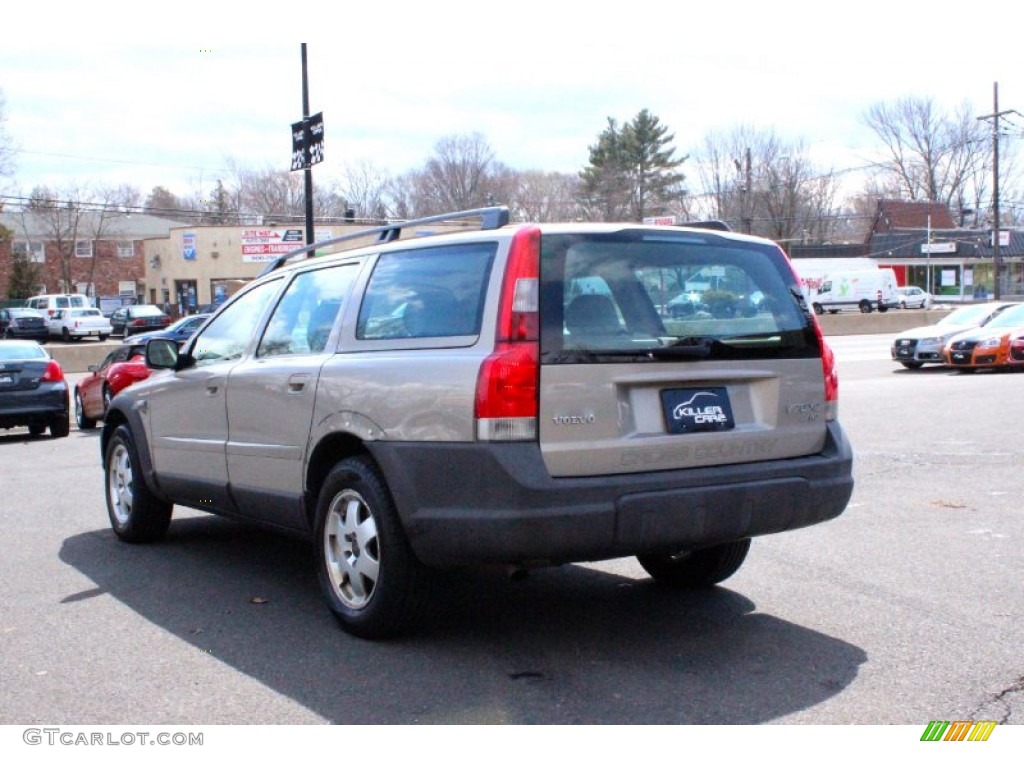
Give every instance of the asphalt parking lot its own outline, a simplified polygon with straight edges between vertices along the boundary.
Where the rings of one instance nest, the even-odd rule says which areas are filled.
[[[32,440],[18,431],[0,435],[6,546],[0,595],[0,723],[216,723],[888,724],[925,725],[932,720],[985,719],[1024,725],[1024,597],[1022,593],[1024,457],[1013,414],[1024,373],[960,375],[938,367],[909,372],[888,361],[888,336],[832,338],[840,366],[840,416],[854,444],[856,489],[848,511],[829,524],[756,540],[744,569],[716,590],[680,595],[651,583],[632,559],[539,570],[514,581],[501,569],[440,574],[434,586],[436,608],[420,633],[397,641],[371,644],[342,634],[321,602],[308,545],[200,513],[178,511],[165,544],[130,547],[115,540],[106,518],[96,433],[73,429],[69,438]]]

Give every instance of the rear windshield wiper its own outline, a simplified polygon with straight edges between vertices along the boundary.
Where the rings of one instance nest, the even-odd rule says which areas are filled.
[[[685,337],[677,340],[664,347],[653,348],[648,351],[651,356],[658,357],[684,358],[695,359],[704,359],[710,356],[716,344],[720,344],[717,340],[705,337]]]

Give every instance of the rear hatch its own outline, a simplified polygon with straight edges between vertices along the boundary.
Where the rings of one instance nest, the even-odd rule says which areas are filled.
[[[0,402],[5,401],[5,396],[13,397],[22,393],[37,390],[46,373],[50,360],[47,356],[36,359],[4,359],[0,356]],[[19,399],[10,402],[23,402]]]
[[[545,464],[553,476],[593,476],[783,459],[820,452],[825,442],[827,409],[820,337],[786,256],[771,242],[708,231],[639,228],[591,233],[544,233],[541,244],[541,347],[539,437]]]

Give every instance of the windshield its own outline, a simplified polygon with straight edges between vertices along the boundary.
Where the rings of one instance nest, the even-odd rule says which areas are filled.
[[[633,358],[640,360],[812,356],[818,354],[817,341],[803,295],[782,252],[777,246],[730,239],[712,233],[662,232],[631,230],[612,234],[546,235],[542,238],[541,279],[542,360],[547,363],[597,362]]]
[[[992,305],[982,304],[958,308],[945,317],[938,321],[937,325],[967,325],[979,323],[993,311]]]
[[[1008,308],[984,325],[985,328],[995,327],[1004,328],[1019,326],[1024,325],[1024,305],[1018,305],[1013,307]]]

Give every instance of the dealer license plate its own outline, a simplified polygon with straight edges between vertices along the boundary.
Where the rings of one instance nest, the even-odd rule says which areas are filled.
[[[661,397],[667,430],[674,434],[724,431],[734,429],[735,423],[727,390],[723,387],[705,387],[661,390]]]

